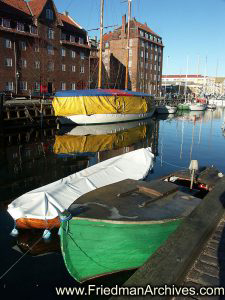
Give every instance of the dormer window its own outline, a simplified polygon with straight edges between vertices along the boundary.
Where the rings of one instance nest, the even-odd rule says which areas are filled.
[[[46,9],[46,19],[51,20],[53,20],[53,11],[50,9]]]
[[[17,22],[17,30],[20,31],[24,32],[24,24],[20,22]]]
[[[8,28],[12,27],[11,26],[10,21],[11,20],[3,18],[2,21],[2,26]]]
[[[84,44],[84,39],[83,38],[79,38],[79,44]]]

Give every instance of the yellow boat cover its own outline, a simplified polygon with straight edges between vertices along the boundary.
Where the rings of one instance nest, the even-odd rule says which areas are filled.
[[[57,116],[82,115],[103,114],[133,114],[146,113],[151,111],[152,107],[150,97],[135,96],[131,95],[127,96],[121,95],[117,96],[113,95],[114,96],[78,96],[62,97],[55,96],[53,100],[53,105],[56,117]]]
[[[125,131],[110,134],[92,135],[83,136],[65,135],[61,135],[55,137],[54,152],[56,154],[81,153],[90,152],[97,152],[107,150],[116,149],[128,146],[138,142],[138,141],[143,140],[146,136],[146,125],[142,125],[142,126],[134,128],[129,129]]]

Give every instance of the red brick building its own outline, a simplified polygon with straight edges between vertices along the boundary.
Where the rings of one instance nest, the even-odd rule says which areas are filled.
[[[0,0],[0,91],[11,91],[20,94],[38,93],[45,90],[50,94],[56,90],[81,89],[89,87],[89,61],[90,47],[88,44],[86,31],[65,12],[64,14],[58,13],[53,0],[32,0],[28,2],[21,0]]]
[[[146,23],[145,24],[139,23],[134,17],[130,22],[129,62],[129,89],[153,94],[159,94],[161,87],[163,52],[163,47],[162,38],[148,27]],[[126,16],[123,16],[122,21],[122,26],[115,30],[104,35],[104,46],[103,61],[105,69],[108,74],[108,79],[106,75],[104,86],[107,86],[119,88],[124,88],[126,59],[127,57],[127,33],[128,23],[126,23]]]

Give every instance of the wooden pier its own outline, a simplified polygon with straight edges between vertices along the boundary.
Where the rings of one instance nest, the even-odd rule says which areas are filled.
[[[52,125],[56,123],[56,118],[54,115],[54,111],[52,105],[51,100],[39,99],[17,99],[9,100],[5,101],[4,94],[0,94],[0,123],[2,127],[18,127],[22,126],[29,127],[42,127]]]

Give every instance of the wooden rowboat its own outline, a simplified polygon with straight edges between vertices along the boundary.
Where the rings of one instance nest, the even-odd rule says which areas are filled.
[[[181,190],[178,185],[167,181],[157,180],[150,182],[137,181],[128,179],[120,182],[103,187],[86,194],[81,197],[69,207],[69,211],[73,215],[72,219],[61,224],[61,248],[65,264],[69,272],[75,280],[81,282],[104,275],[140,267],[166,240],[179,226],[185,217],[189,215],[202,200]],[[171,175],[164,178],[168,180],[173,179]],[[219,179],[217,171],[217,181]]]

